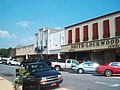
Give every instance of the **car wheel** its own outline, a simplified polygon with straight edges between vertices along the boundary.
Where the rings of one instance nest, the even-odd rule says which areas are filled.
[[[81,69],[78,69],[78,73],[80,74],[84,72],[83,69],[79,68]]]
[[[60,66],[55,66],[55,70],[58,71],[62,70],[61,69]]]
[[[8,63],[8,65],[11,65],[11,63]]]
[[[105,73],[106,76],[108,77],[112,75],[112,71],[110,70],[106,70]]]

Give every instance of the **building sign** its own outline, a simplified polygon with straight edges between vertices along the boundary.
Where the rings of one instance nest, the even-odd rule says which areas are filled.
[[[120,48],[120,38],[112,38],[110,39],[106,39],[94,41],[87,42],[77,43],[71,45],[71,49],[68,50],[71,51],[75,51],[76,49],[80,49],[89,48],[87,49],[94,48],[92,49],[97,48]]]

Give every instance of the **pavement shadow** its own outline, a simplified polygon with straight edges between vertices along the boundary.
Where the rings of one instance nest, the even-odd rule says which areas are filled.
[[[97,73],[93,73],[92,76],[105,76]]]
[[[59,86],[54,86],[56,87],[51,87],[45,88],[41,88],[41,90],[55,90],[61,87]]]
[[[111,76],[109,77],[111,78],[120,78],[120,75],[113,75]],[[92,76],[100,76],[107,77],[107,76],[96,73],[97,74],[92,74]]]

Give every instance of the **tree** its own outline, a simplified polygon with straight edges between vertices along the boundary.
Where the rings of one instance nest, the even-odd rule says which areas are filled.
[[[3,48],[0,49],[0,57],[10,57],[10,53],[12,48],[11,47],[7,49]]]

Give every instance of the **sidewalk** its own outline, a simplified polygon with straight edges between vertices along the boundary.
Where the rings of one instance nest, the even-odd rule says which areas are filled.
[[[9,81],[0,76],[0,90],[14,90],[14,85]]]

